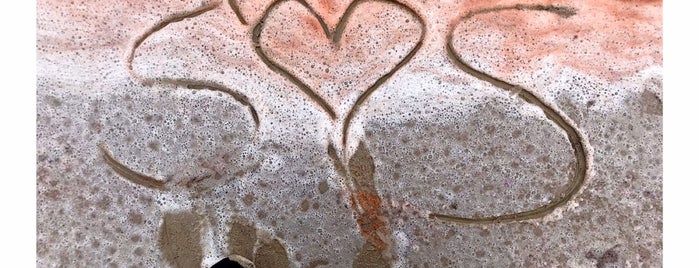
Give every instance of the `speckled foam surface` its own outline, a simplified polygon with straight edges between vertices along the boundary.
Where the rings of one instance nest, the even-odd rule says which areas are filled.
[[[248,259],[258,267],[658,267],[662,260],[662,3],[658,1],[328,1],[38,1],[37,59],[37,267],[208,267],[231,254]],[[522,213],[551,205],[556,207],[526,219]],[[466,223],[455,219],[493,219]]]

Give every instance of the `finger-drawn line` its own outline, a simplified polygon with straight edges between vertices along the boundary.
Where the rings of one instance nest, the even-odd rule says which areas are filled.
[[[149,188],[164,191],[169,190],[166,182],[162,180],[137,172],[115,159],[109,152],[104,144],[98,145],[98,146],[106,163],[121,177],[133,183]],[[213,175],[211,174],[205,174],[205,175],[188,178],[182,180],[171,184],[177,186],[183,186],[189,189],[205,180],[212,179]]]
[[[547,118],[552,121],[566,132],[568,139],[572,146],[576,160],[575,174],[572,181],[567,188],[564,196],[556,198],[546,205],[527,211],[502,215],[479,218],[472,218],[433,213],[429,216],[439,220],[467,224],[477,224],[500,223],[539,218],[549,214],[572,199],[574,195],[580,191],[588,175],[588,166],[591,161],[589,153],[586,148],[580,131],[572,125],[571,120],[561,112],[555,110],[530,91],[520,86],[512,84],[481,71],[477,70],[468,64],[458,56],[453,43],[453,34],[458,24],[472,18],[476,15],[507,10],[519,10],[542,11],[550,12],[566,18],[575,14],[576,10],[572,8],[549,5],[523,5],[519,5],[498,7],[469,12],[452,25],[447,37],[447,54],[454,64],[467,73],[506,91],[518,90],[516,96],[533,105],[542,109]]]
[[[267,19],[273,10],[279,5],[287,1],[294,1],[300,4],[308,10],[314,16],[321,26],[326,37],[330,40],[339,45],[344,30],[349,18],[361,3],[370,1],[387,3],[395,5],[406,11],[417,19],[421,26],[421,33],[420,38],[411,51],[395,66],[388,72],[382,76],[363,92],[350,110],[343,123],[343,145],[346,144],[346,136],[349,126],[350,121],[354,117],[357,110],[372,93],[381,85],[385,82],[399,69],[409,61],[410,61],[422,45],[426,30],[426,25],[423,19],[413,9],[402,3],[391,0],[356,0],[351,3],[345,11],[340,20],[335,30],[331,32],[323,18],[304,0],[277,0],[268,7],[259,23],[254,28],[252,38],[256,52],[260,58],[269,68],[283,76],[296,85],[314,102],[320,106],[324,112],[326,112],[332,120],[336,120],[337,116],[335,112],[328,102],[314,91],[305,83],[295,76],[288,70],[279,64],[273,61],[263,50],[260,43],[261,34]]]
[[[228,0],[229,5],[234,12],[239,21],[242,25],[248,25],[248,24],[244,17],[236,0]]]
[[[339,157],[338,153],[334,146],[333,147],[332,143],[328,143],[327,152],[331,159],[333,166],[338,173],[343,177],[347,176],[347,172]]]
[[[145,79],[142,77],[133,70],[133,62],[136,49],[149,37],[156,32],[173,23],[181,21],[185,19],[192,18],[214,9],[220,5],[220,2],[211,2],[211,3],[203,5],[191,11],[179,12],[171,15],[148,29],[134,40],[127,52],[126,63],[127,69],[131,75],[141,81]]]
[[[288,70],[280,65],[275,63],[266,55],[261,46],[260,41],[262,30],[269,15],[278,5],[287,1],[295,1],[299,3],[312,13],[315,18],[319,21],[327,37],[330,38],[330,33],[328,27],[315,10],[313,10],[307,2],[303,0],[277,0],[270,5],[266,10],[262,18],[253,30],[252,39],[255,46],[255,51],[267,67],[288,79],[302,90],[314,102],[320,106],[324,112],[328,114],[333,121],[337,117],[335,112],[329,104],[319,95],[315,92],[307,85],[295,76],[291,74]]]
[[[210,174],[192,178],[181,182],[179,185],[183,185],[188,188],[190,188],[195,184],[207,179],[209,179],[213,176]]]
[[[147,78],[143,77],[133,70],[133,61],[135,56],[135,52],[146,39],[156,32],[163,29],[172,23],[181,21],[188,18],[193,18],[218,7],[222,2],[213,2],[199,7],[191,11],[176,13],[167,18],[148,29],[141,35],[136,38],[128,51],[126,59],[126,66],[130,75],[143,84],[149,86],[156,84],[169,84],[177,86],[181,86],[190,89],[205,89],[225,93],[248,108],[256,127],[259,128],[260,122],[258,113],[247,97],[241,93],[216,82],[190,79],[176,78]]]
[[[409,13],[417,19],[421,26],[421,32],[420,39],[409,53],[391,70],[380,78],[365,91],[364,91],[353,105],[343,123],[342,138],[342,143],[345,147],[347,140],[347,136],[349,129],[349,125],[356,114],[359,108],[370,96],[374,91],[391,77],[399,69],[403,67],[406,63],[410,61],[421,47],[425,38],[426,30],[426,24],[422,17],[418,15],[418,13],[406,5],[395,1],[386,1],[384,2],[394,3]],[[338,27],[344,29],[345,23],[341,21]]]
[[[227,94],[240,103],[248,108],[256,127],[259,128],[260,123],[259,116],[256,110],[247,97],[219,83],[211,81],[206,81],[186,79],[169,79],[161,78],[160,81],[166,81],[167,83],[184,86],[189,89],[197,89],[195,90],[205,89],[220,92]]]
[[[132,170],[113,158],[104,145],[98,145],[99,148],[106,163],[119,175],[129,181],[136,184],[152,189],[161,190],[165,190],[165,182],[161,180],[142,174]]]

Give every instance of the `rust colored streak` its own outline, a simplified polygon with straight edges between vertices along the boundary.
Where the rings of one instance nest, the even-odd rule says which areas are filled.
[[[662,4],[662,0],[616,0],[622,2],[629,3],[650,4],[658,4],[658,3]]]
[[[329,28],[334,28],[341,19],[342,14],[348,7],[353,0],[308,0],[308,4],[315,10],[317,11],[318,15],[324,19],[328,24]]]
[[[553,56],[557,66],[566,66],[587,74],[596,76],[612,81],[616,81],[631,75],[650,65],[662,65],[662,29],[661,2],[645,1],[611,1],[551,1],[557,6],[570,6],[576,9],[576,14],[572,16],[557,16],[551,12],[534,12],[524,9],[513,9],[500,12],[481,12],[471,20],[459,25],[456,34],[458,39],[465,40],[459,47],[466,58],[477,59],[494,70],[493,75],[504,76],[514,76],[518,73],[535,71],[542,66],[536,63],[546,57]],[[464,7],[465,12],[488,9],[479,4]],[[486,40],[477,42],[472,40]]]
[[[321,25],[314,16],[310,15],[304,15],[299,18],[306,24],[304,25],[309,27],[303,27],[304,30],[309,28],[311,33],[322,33],[322,27]],[[298,42],[291,44],[287,45],[284,49],[291,49],[299,47],[304,42]],[[276,45],[281,47],[285,45],[280,43]]]
[[[44,53],[53,53],[61,51],[82,50],[88,51],[105,48],[110,49],[121,48],[128,45],[128,41],[123,37],[130,35],[132,30],[140,29],[149,24],[151,20],[163,15],[166,10],[162,8],[162,3],[155,1],[134,0],[109,2],[101,1],[84,1],[74,5],[69,1],[41,0],[37,2],[37,48]],[[167,6],[173,10],[188,9],[190,4],[178,1],[176,2],[170,1]],[[96,61],[92,56],[81,55],[80,59],[86,62]]]
[[[356,219],[360,230],[360,234],[364,237],[367,243],[371,245],[375,249],[381,251],[388,247],[384,237],[389,237],[390,233],[382,207],[382,201],[377,192],[374,178],[375,166],[373,158],[365,144],[361,141],[356,151],[349,161],[349,174],[353,181],[356,192],[352,194],[350,202],[354,211],[356,211],[358,215]]]
[[[360,191],[357,193],[352,195],[351,204],[353,209],[359,214],[356,220],[360,229],[360,233],[368,243],[372,244],[377,250],[386,250],[387,244],[382,237],[386,237],[388,234],[387,223],[385,222],[380,197],[375,193],[364,191]]]
[[[336,1],[332,0],[319,0],[315,1],[312,0],[308,1],[311,6],[313,6],[320,16],[327,20],[332,10],[336,5]]]

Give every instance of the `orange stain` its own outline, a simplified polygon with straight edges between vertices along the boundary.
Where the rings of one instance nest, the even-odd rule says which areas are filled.
[[[359,226],[361,235],[378,250],[382,250],[386,248],[387,244],[382,237],[388,235],[387,224],[384,220],[386,218],[383,216],[382,203],[380,198],[377,194],[364,191],[360,191],[350,197],[350,202],[352,206],[353,210],[357,211],[359,214],[356,220]]]
[[[336,4],[335,1],[331,0],[318,0],[317,3],[315,7],[317,11],[321,16],[326,17],[329,15],[333,8]]]
[[[307,27],[314,30],[311,31],[316,32],[322,32],[322,29],[320,24],[316,18],[309,14],[310,15],[305,15],[301,17],[301,19]]]
[[[577,10],[577,14],[568,18],[563,18],[547,12],[509,10],[478,15],[466,21],[460,21],[454,36],[466,40],[498,34],[501,39],[486,46],[471,43],[456,50],[463,53],[465,60],[476,59],[495,62],[499,59],[504,61],[497,65],[491,65],[496,72],[491,74],[498,76],[508,76],[523,72],[532,72],[540,65],[532,64],[545,57],[554,56],[558,66],[566,66],[587,74],[596,76],[612,81],[616,81],[633,74],[650,65],[662,63],[662,34],[661,1],[544,1],[548,4],[573,7]],[[510,1],[503,1],[485,6],[480,2],[462,6],[463,14],[483,8],[498,6],[511,6],[515,4]]]

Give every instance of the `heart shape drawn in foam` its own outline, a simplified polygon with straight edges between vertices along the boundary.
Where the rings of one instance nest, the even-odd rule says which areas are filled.
[[[410,60],[421,46],[425,35],[425,24],[421,17],[412,9],[404,4],[392,1],[355,0],[346,9],[335,29],[331,30],[321,16],[303,0],[278,0],[271,5],[253,31],[253,40],[256,52],[269,68],[283,75],[296,85],[333,120],[343,119],[342,142],[345,143],[349,124],[359,108],[377,88],[388,80],[393,74]],[[392,8],[383,8],[378,5],[390,5]],[[410,27],[410,21],[416,22]],[[362,8],[362,12],[354,12]]]

